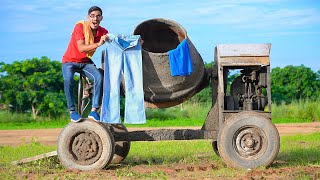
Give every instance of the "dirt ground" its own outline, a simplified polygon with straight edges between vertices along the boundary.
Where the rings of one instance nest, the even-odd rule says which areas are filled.
[[[279,165],[287,163],[277,160],[272,164],[270,168],[262,169],[256,169],[245,171],[235,171],[225,172],[221,164],[216,164],[216,162],[208,162],[207,159],[202,159],[204,160],[197,164],[190,164],[178,163],[167,165],[156,165],[138,164],[128,169],[125,164],[115,165],[110,167],[106,170],[102,170],[86,172],[82,172],[78,170],[66,170],[63,172],[54,172],[41,176],[44,178],[52,179],[69,177],[77,179],[119,179],[117,173],[122,172],[121,179],[173,179],[251,179],[320,179],[320,166],[311,165],[295,167],[279,167]],[[33,139],[45,145],[55,145],[59,134],[62,129],[41,129],[37,130],[0,130],[0,146],[16,146],[25,143],[29,143]],[[305,134],[317,132],[320,132],[320,122],[315,122],[313,123],[276,124],[276,126],[281,136],[300,134]],[[29,172],[30,173],[22,172],[18,176],[27,179],[37,179],[38,175],[37,173]],[[129,131],[144,130],[155,129],[157,128],[128,128]],[[171,129],[190,129],[190,127],[176,127]],[[124,174],[135,174],[134,178],[133,178]],[[232,177],[226,177],[224,176],[229,173]],[[198,129],[201,127],[194,127],[194,129]],[[222,176],[219,175],[220,172]]]
[[[45,145],[55,145],[60,132],[63,129],[38,129],[36,130],[0,130],[0,146],[16,146],[25,143],[30,143],[33,139]],[[275,124],[281,136],[285,135],[302,134],[317,132],[320,132],[320,122],[315,122],[311,123],[304,123],[282,124]],[[155,128],[128,128],[129,131],[144,130],[157,129]],[[169,129],[190,129],[190,127],[175,127]],[[199,129],[202,127],[191,127],[194,129]]]

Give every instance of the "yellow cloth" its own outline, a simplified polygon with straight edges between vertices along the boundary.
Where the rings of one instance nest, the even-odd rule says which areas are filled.
[[[76,24],[80,24],[79,23],[83,24],[83,31],[85,40],[85,44],[88,45],[94,44],[94,38],[90,25],[90,23],[86,21],[82,20],[81,20],[76,23]],[[95,48],[94,50],[92,50],[88,52],[86,52],[87,56],[87,57],[91,59],[91,58],[95,52]]]

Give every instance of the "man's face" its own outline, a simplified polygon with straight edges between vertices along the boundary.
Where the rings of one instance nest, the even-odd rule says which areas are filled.
[[[103,18],[103,16],[102,16],[100,11],[93,11],[88,15],[89,23],[90,21],[90,26],[92,29],[96,29],[98,28],[100,23]]]

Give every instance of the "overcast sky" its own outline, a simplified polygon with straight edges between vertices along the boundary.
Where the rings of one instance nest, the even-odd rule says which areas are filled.
[[[97,0],[93,1],[85,0],[56,0],[52,1],[42,0],[1,0],[0,13],[1,26],[0,31],[1,46],[0,51],[0,61],[7,63],[44,56],[60,61],[68,44],[73,27],[77,21],[86,18],[88,8],[94,5],[101,6],[104,18],[101,25],[114,34],[132,34],[136,26],[146,20],[154,18],[166,18],[176,21],[186,29],[189,37],[199,52],[205,62],[212,62],[214,58],[214,47],[219,44],[258,43],[271,43],[271,67],[283,67],[287,65],[304,65],[316,71],[320,70],[320,0],[314,0],[196,0],[111,0]],[[98,49],[93,59],[98,64],[103,46]]]

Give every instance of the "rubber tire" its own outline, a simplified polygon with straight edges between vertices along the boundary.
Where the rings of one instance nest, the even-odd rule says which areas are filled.
[[[262,166],[269,166],[274,160],[277,156],[279,151],[280,145],[280,139],[279,134],[276,128],[272,123],[270,119],[264,117],[259,115],[259,113],[251,112],[241,112],[227,119],[222,126],[219,131],[218,138],[218,147],[220,156],[227,166],[238,169],[249,169],[256,168]],[[248,158],[241,156],[236,149],[236,136],[239,130],[247,127],[251,127],[255,128],[261,132],[259,135],[262,135],[265,146],[264,150],[259,149],[258,155],[253,155]]]
[[[219,158],[220,156],[220,154],[218,149],[218,145],[217,141],[212,141],[212,147],[215,153]]]
[[[108,165],[111,161],[113,157],[114,153],[114,148],[115,144],[113,136],[109,129],[101,123],[96,122],[92,120],[86,119],[85,121],[76,123],[71,122],[62,130],[58,138],[57,147],[57,152],[60,162],[68,169],[76,169],[85,171],[102,169]],[[100,142],[102,146],[101,154],[96,161],[91,164],[87,165],[83,165],[77,162],[73,159],[74,155],[70,152],[72,148],[72,143],[75,138],[79,133],[83,132],[87,132],[92,131],[100,138]]]
[[[111,162],[113,164],[118,164],[122,162],[127,156],[130,150],[131,141],[117,141],[116,137],[114,137],[115,139],[115,152],[113,158]],[[126,127],[122,124],[112,124],[114,125],[110,125],[109,127],[112,133],[115,132],[128,133],[128,131]]]

